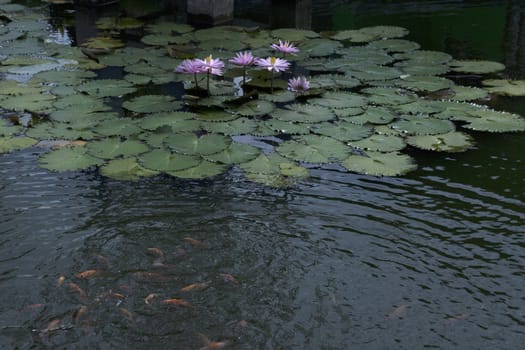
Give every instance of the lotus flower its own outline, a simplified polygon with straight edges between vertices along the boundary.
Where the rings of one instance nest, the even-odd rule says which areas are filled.
[[[197,73],[201,73],[206,72],[206,71],[202,64],[199,60],[195,59],[191,60],[190,59],[186,59],[178,66],[177,67],[175,71],[178,73],[191,74],[195,75],[194,76],[195,83],[195,87],[198,88]]]
[[[271,48],[286,55],[286,54],[290,54],[294,55],[299,52],[298,48],[288,41],[284,41],[284,42],[279,39],[279,43],[275,45],[275,43],[271,45]]]
[[[204,70],[205,71],[214,75],[219,75],[219,76],[223,74],[222,70],[224,67],[224,63],[219,59],[213,59],[213,58],[211,54],[208,56],[203,60],[197,59],[197,60],[202,66]]]
[[[289,90],[296,93],[303,93],[307,91],[310,87],[310,82],[303,76],[299,77],[297,77],[289,79],[288,84],[288,90]]]
[[[235,57],[229,60],[232,63],[236,65],[243,66],[244,71],[243,72],[243,86],[246,84],[246,80],[247,66],[253,65],[256,61],[256,59],[252,54],[250,51],[246,51],[242,52],[238,52]]]

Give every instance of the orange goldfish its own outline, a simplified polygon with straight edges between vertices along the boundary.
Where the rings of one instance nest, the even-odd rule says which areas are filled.
[[[226,282],[232,283],[233,284],[238,285],[239,283],[235,277],[230,274],[222,273],[220,274],[219,274],[223,279]]]
[[[82,279],[94,277],[98,275],[99,275],[100,272],[98,270],[90,269],[76,274],[75,275],[76,277]]]
[[[133,321],[133,316],[131,312],[125,308],[119,308],[119,311],[123,317],[130,321]]]
[[[155,255],[161,258],[164,257],[164,253],[161,249],[154,247],[149,247],[151,248],[147,248],[147,251],[153,255]]]
[[[194,291],[200,291],[205,289],[209,287],[210,283],[211,282],[205,282],[201,283],[194,283],[186,286],[181,289],[181,291],[185,292]]]
[[[53,331],[58,329],[61,321],[60,319],[53,319],[42,332],[45,333]]]
[[[74,292],[77,293],[80,298],[84,298],[87,296],[86,294],[76,283],[70,282],[69,285],[70,289]]]
[[[57,280],[57,285],[58,287],[62,286],[65,281],[66,278],[64,276],[60,276]]]
[[[162,300],[163,305],[164,304],[171,305],[183,306],[186,307],[190,307],[192,306],[191,303],[183,299],[173,298],[169,299]]]
[[[88,307],[83,305],[75,312],[74,317],[75,322],[78,322],[86,312]]]
[[[157,297],[159,295],[155,293],[150,293],[144,300],[147,305],[150,305],[152,303],[153,299]]]
[[[203,242],[202,241],[189,237],[184,237],[184,240],[191,244],[193,246],[199,248],[205,248],[208,246]]]

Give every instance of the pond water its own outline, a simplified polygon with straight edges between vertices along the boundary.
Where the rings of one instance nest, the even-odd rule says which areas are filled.
[[[463,153],[448,154],[409,150],[419,169],[401,177],[377,177],[353,174],[332,166],[312,168],[311,177],[290,188],[276,189],[247,181],[238,168],[208,180],[190,181],[162,175],[134,182],[111,180],[94,171],[56,173],[40,168],[38,158],[45,150],[36,148],[0,155],[0,293],[0,347],[4,349],[154,349],[194,349],[220,347],[224,341],[231,349],[518,349],[525,339],[525,288],[523,283],[525,260],[525,139],[523,133],[496,134],[471,132],[477,147]],[[411,31],[407,38],[418,42],[426,50],[446,51],[457,58],[498,60],[508,66],[504,74],[519,79],[525,77],[525,28],[522,24],[525,12],[518,1],[427,1],[366,1],[313,1],[310,18],[298,10],[295,19],[284,14],[296,9],[294,4],[269,5],[259,1],[235,1],[235,22],[283,27],[307,23],[316,31],[349,29],[382,24],[403,26]],[[496,108],[525,115],[525,99],[500,97],[490,102]],[[75,273],[97,270],[90,278],[77,278]]]

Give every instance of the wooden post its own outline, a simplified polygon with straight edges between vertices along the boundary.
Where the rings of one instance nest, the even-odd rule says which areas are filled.
[[[199,22],[209,24],[221,24],[229,22],[233,20],[234,0],[187,0],[187,12],[191,22]]]

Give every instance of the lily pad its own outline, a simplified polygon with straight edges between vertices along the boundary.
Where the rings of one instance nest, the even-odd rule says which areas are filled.
[[[243,170],[248,174],[280,175],[281,171],[280,164],[285,163],[289,163],[289,160],[275,153],[270,153],[269,155],[261,154],[254,159],[248,162],[240,164],[239,167]]]
[[[329,92],[324,94],[319,98],[314,98],[309,100],[309,103],[335,109],[342,108],[349,108],[362,107],[366,105],[367,101],[365,97],[361,95],[355,93],[345,92]]]
[[[374,41],[368,44],[368,48],[369,47],[376,49],[382,49],[388,52],[407,52],[416,50],[420,48],[420,45],[417,43],[412,41],[401,39],[388,39],[386,40],[382,40]]]
[[[110,119],[100,122],[93,131],[102,136],[115,136],[126,137],[137,134],[142,131],[131,119],[127,118],[117,118],[115,119]]]
[[[330,163],[341,160],[346,158],[351,151],[349,147],[343,143],[332,138],[324,136],[310,135],[303,135],[294,140],[281,143],[276,149],[279,154],[286,157],[297,161],[311,163]]]
[[[70,171],[83,170],[93,166],[97,166],[105,163],[102,159],[94,157],[88,154],[86,147],[66,147],[52,151],[43,155],[39,160],[40,166],[46,169],[54,171]]]
[[[232,165],[235,164],[245,163],[256,158],[262,152],[257,148],[250,145],[233,142],[224,150],[220,152],[210,155],[205,156],[203,157],[209,161]]]
[[[409,92],[403,89],[393,88],[388,88],[374,87],[372,88],[367,88],[362,90],[362,92],[368,95],[369,102],[380,106],[385,105],[398,105],[416,101],[417,97]]]
[[[483,85],[487,86],[485,89],[492,93],[511,96],[525,96],[525,80],[515,80],[493,79],[483,80]]]
[[[454,92],[454,96],[451,99],[455,101],[469,101],[488,98],[488,91],[480,88],[467,86],[459,86],[457,85],[452,87],[452,91]],[[487,90],[494,92],[489,89]]]
[[[201,161],[200,157],[193,156],[176,153],[163,149],[156,149],[138,156],[139,163],[144,167],[151,170],[167,172],[187,169],[198,165]]]
[[[28,137],[0,137],[0,153],[6,153],[27,148],[32,146],[36,144],[38,140]]]
[[[309,40],[302,45],[300,47],[301,52],[311,57],[318,57],[329,56],[335,53],[338,48],[342,47],[342,44],[338,41],[326,39],[313,39]]]
[[[445,78],[432,76],[410,76],[396,81],[396,86],[404,87],[416,91],[427,91],[434,92],[439,90],[451,88],[455,85],[453,81]]]
[[[10,110],[20,111],[24,111],[24,110],[37,113],[45,113],[53,109],[53,103],[55,99],[55,96],[48,94],[28,94],[26,95],[14,96],[10,96],[6,98],[2,101],[2,108]]]
[[[22,126],[18,125],[13,125],[6,120],[0,119],[0,136],[8,136],[20,133],[23,129]]]
[[[257,124],[253,119],[243,118],[239,118],[233,121],[225,122],[203,122],[202,127],[206,131],[214,133],[220,133],[226,135],[235,135],[250,134],[256,128]]]
[[[95,157],[105,159],[112,159],[120,157],[128,157],[138,155],[148,151],[150,147],[139,141],[131,140],[121,141],[120,138],[110,138],[102,140],[89,142],[87,146],[87,152]]]
[[[275,118],[283,121],[298,122],[308,122],[312,123],[331,120],[335,118],[335,114],[328,108],[320,106],[310,105],[293,104],[283,108],[279,108],[273,111],[271,115]]]
[[[205,121],[216,122],[222,122],[231,121],[236,119],[240,117],[240,115],[228,112],[218,109],[205,109],[207,110],[202,110],[197,113],[196,118],[196,119]]]
[[[81,46],[86,48],[92,50],[97,53],[105,53],[110,52],[115,49],[124,47],[125,43],[117,39],[111,37],[103,36],[88,39],[86,42],[81,45]]]
[[[498,62],[491,61],[475,60],[453,60],[449,63],[452,70],[457,72],[479,74],[483,74],[494,73],[505,69],[505,65]]]
[[[284,28],[278,29],[271,31],[271,36],[280,39],[295,42],[299,42],[308,39],[318,38],[320,35],[314,31],[290,28]]]
[[[473,147],[474,143],[472,137],[461,132],[454,131],[449,133],[436,135],[414,136],[407,137],[406,142],[410,145],[419,149],[443,152],[462,152]]]
[[[351,155],[341,163],[344,167],[350,171],[367,175],[382,176],[396,176],[403,175],[418,168],[414,161],[410,156],[396,152],[385,153],[373,152],[367,152],[367,156],[355,155]]]
[[[202,179],[211,177],[219,175],[223,173],[227,170],[228,166],[224,164],[221,164],[203,160],[197,166],[182,170],[178,171],[168,171],[167,173],[172,176],[187,179]]]
[[[77,89],[79,91],[95,97],[108,97],[112,96],[116,97],[125,95],[136,91],[136,88],[130,83],[125,80],[109,79],[99,79],[90,81],[78,86]]]
[[[245,116],[249,116],[264,115],[271,113],[275,108],[275,104],[271,102],[262,100],[255,100],[246,103],[242,105],[235,109],[231,109],[238,114]]]
[[[146,130],[155,130],[161,127],[167,126],[171,127],[173,131],[182,132],[182,131],[186,132],[197,131],[200,129],[200,122],[193,119],[197,114],[186,112],[177,111],[175,112],[164,112],[151,114],[139,120],[139,126]]]
[[[455,125],[451,122],[452,121],[421,117],[410,120],[402,120],[392,123],[391,127],[405,134],[410,135],[431,135],[442,134],[450,132],[455,130]]]
[[[165,139],[165,145],[177,152],[192,155],[209,155],[223,151],[231,144],[231,138],[217,134],[207,134],[200,137],[192,133],[177,133]]]
[[[163,95],[143,95],[145,96],[140,96],[128,101],[123,102],[122,107],[130,111],[137,113],[148,113],[165,112],[178,110],[182,107],[182,103],[171,96]]]
[[[361,125],[369,123],[372,124],[387,124],[394,120],[396,116],[390,109],[383,107],[379,107],[369,106],[363,113],[356,115],[351,115],[344,118],[347,121],[352,123]]]
[[[478,131],[495,132],[512,132],[525,131],[525,119],[519,115],[491,110],[482,110],[475,113],[475,118],[469,119],[467,124],[461,126],[465,128]]]
[[[112,160],[100,167],[100,172],[102,175],[116,180],[133,181],[137,180],[141,178],[150,177],[159,174],[159,171],[150,170],[145,168],[140,165],[135,157],[129,157],[131,158],[115,159]]]
[[[344,121],[340,121],[335,123],[324,123],[316,125],[312,128],[313,132],[320,135],[329,136],[337,140],[344,142],[354,141],[363,139],[369,136],[373,133],[373,129],[369,127],[354,124],[349,122]]]
[[[399,151],[405,148],[406,146],[403,138],[398,136],[392,135],[378,134],[374,134],[367,138],[361,140],[348,142],[348,144],[355,148],[367,151],[382,152],[390,152]]]

